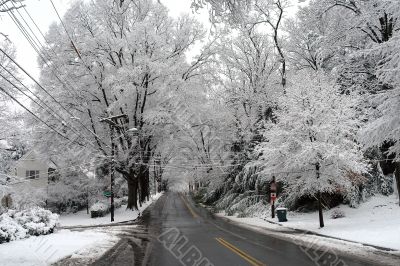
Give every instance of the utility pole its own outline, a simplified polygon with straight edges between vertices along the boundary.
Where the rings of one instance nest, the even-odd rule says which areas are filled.
[[[115,161],[116,147],[114,133],[114,128],[118,126],[116,121],[121,118],[125,118],[128,116],[124,114],[120,115],[118,115],[101,119],[100,122],[105,122],[109,124],[110,131],[111,147],[111,157],[112,159],[110,167],[110,196],[110,200],[111,222],[114,222],[114,215],[115,207],[114,200],[115,170]]]
[[[114,178],[115,172],[115,147],[113,130],[111,127],[111,132],[112,144],[112,149],[111,153],[112,157],[111,167],[110,176],[111,181],[110,182],[110,190],[111,194],[110,198],[111,210],[111,222],[114,222],[114,212],[115,208],[114,203],[114,188],[115,182]],[[110,124],[110,128],[111,126]]]
[[[323,228],[324,226],[323,214],[322,209],[322,201],[321,192],[319,188],[318,189],[317,197],[318,201],[318,205],[319,217],[320,228]],[[320,165],[318,161],[315,166],[316,166],[316,171],[317,181],[320,177]]]
[[[114,182],[115,184],[114,177],[114,168],[115,170],[114,163],[114,159],[112,163],[111,177],[111,182],[110,189],[111,194],[110,198],[111,204],[110,211],[111,209],[111,222],[114,222],[114,212],[115,208],[114,201]]]

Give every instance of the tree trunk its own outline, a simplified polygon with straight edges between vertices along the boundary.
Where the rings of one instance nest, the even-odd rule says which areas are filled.
[[[141,203],[145,202],[149,195],[149,184],[150,186],[149,177],[149,170],[147,166],[142,166],[140,170],[139,178],[140,180],[140,192],[141,190],[139,201]]]
[[[400,162],[396,162],[395,164],[396,166],[394,174],[394,177],[396,181],[397,190],[399,198],[399,207],[400,205]]]
[[[139,207],[142,207],[142,199],[141,201],[142,195],[142,177],[140,173],[139,172],[138,179],[138,199]]]
[[[138,179],[133,176],[130,176],[128,179],[128,202],[127,209],[131,209],[131,210],[135,209],[138,210],[137,200],[138,198]]]

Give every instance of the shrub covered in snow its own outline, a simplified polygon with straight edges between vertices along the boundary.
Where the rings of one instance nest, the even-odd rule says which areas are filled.
[[[8,215],[8,213],[5,213],[0,216],[0,244],[2,243],[11,241],[24,238],[27,237],[27,230],[24,228]]]
[[[110,212],[110,205],[106,202],[98,202],[91,206],[90,210],[91,214],[91,218],[103,217],[104,216],[108,213]]]
[[[28,210],[17,212],[12,216],[14,219],[16,221],[26,229],[28,230],[29,235],[40,235],[52,233],[57,225],[59,216],[55,214],[50,211],[37,207]]]
[[[90,207],[91,215],[92,218],[101,217],[105,216],[106,214],[110,212],[111,208],[111,205],[109,200],[105,200],[103,201],[99,201],[94,204]],[[114,209],[119,208],[121,207],[123,203],[123,199],[115,198],[114,201]]]
[[[338,209],[334,210],[331,214],[331,217],[332,219],[336,219],[345,217],[345,215],[344,211]]]
[[[103,202],[99,202],[95,203],[95,204],[91,206],[90,211],[103,212],[107,212],[109,209],[109,205],[107,203]]]
[[[58,223],[58,215],[51,212],[38,207],[34,207],[34,208],[27,210],[20,211],[10,210],[0,216],[0,243],[11,241],[24,238],[33,235],[37,236],[40,235],[48,234],[53,232]]]

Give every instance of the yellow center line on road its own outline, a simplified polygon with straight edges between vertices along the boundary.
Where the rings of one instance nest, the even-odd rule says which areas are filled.
[[[198,215],[191,207],[187,202],[185,198],[180,193],[180,196],[185,205],[194,218],[198,218]]]
[[[248,262],[253,266],[265,266],[267,265],[263,263],[256,259],[251,256],[225,240],[221,238],[215,238],[219,243],[230,250],[244,259]]]

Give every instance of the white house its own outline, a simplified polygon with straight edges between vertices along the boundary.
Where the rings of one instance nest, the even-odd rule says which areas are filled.
[[[47,188],[49,181],[49,175],[57,168],[54,162],[41,156],[36,151],[32,150],[18,160],[16,164],[15,171],[15,175],[23,180],[13,185],[14,189],[22,188],[43,189]]]

